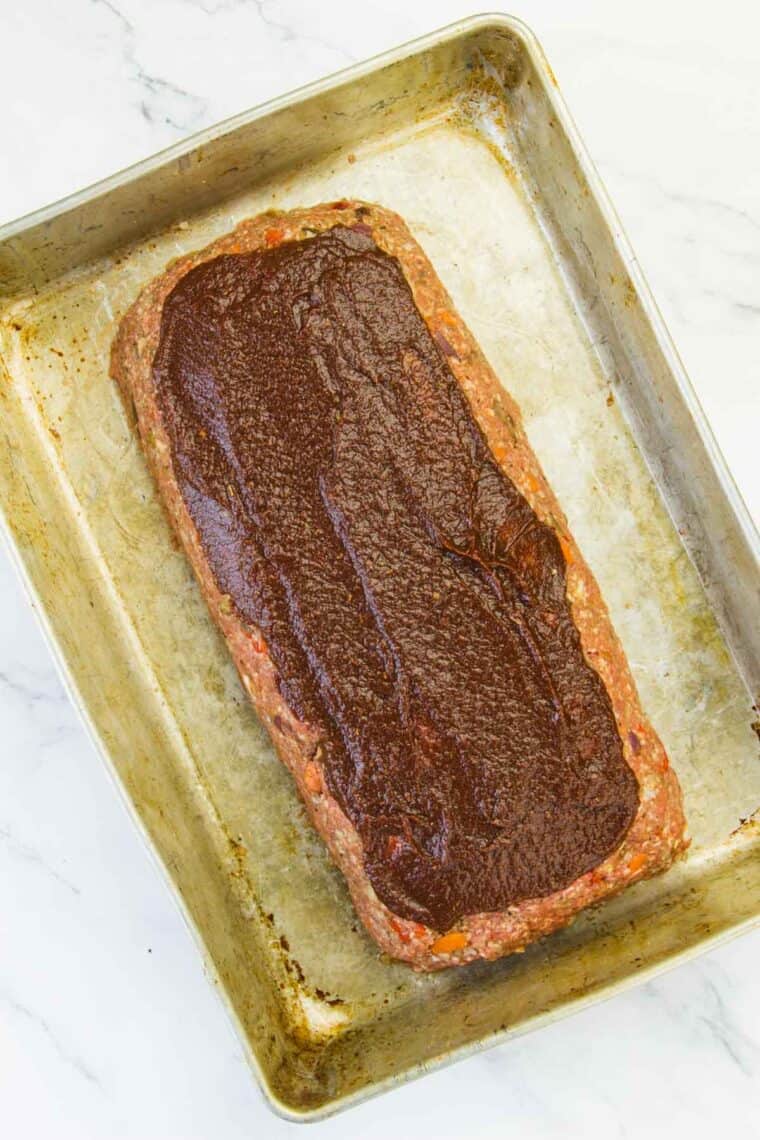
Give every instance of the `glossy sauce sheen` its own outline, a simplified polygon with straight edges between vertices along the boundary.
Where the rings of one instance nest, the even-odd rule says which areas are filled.
[[[362,837],[366,872],[378,896],[396,914],[445,931],[467,914],[503,910],[520,900],[552,894],[601,862],[618,846],[637,811],[638,785],[625,759],[607,691],[585,659],[565,595],[565,565],[560,544],[496,464],[440,346],[427,330],[398,261],[377,248],[367,226],[341,227],[269,250],[217,257],[188,271],[165,301],[153,375],[160,408],[169,433],[176,478],[220,589],[229,595],[240,619],[262,630],[288,707],[322,733],[318,754],[329,790]]]

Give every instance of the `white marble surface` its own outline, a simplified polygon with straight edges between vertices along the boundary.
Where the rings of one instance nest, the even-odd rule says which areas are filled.
[[[8,1138],[227,1140],[291,1135],[297,1126],[278,1121],[265,1108],[183,923],[65,696],[13,571],[0,555],[0,1130]],[[526,0],[514,8],[540,35],[584,136],[618,207],[738,483],[757,518],[760,513],[757,443],[760,382],[760,11],[751,0],[618,4],[603,0]],[[219,118],[473,11],[452,0],[367,0],[363,3],[295,0],[0,0],[3,177],[0,181],[0,220],[8,220],[111,172]],[[324,1137],[646,1137],[729,1134],[760,1137],[760,936],[759,931],[602,1006],[456,1066],[313,1129]]]

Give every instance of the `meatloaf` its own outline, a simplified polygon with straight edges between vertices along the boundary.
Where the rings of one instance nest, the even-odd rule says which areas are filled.
[[[168,513],[248,692],[334,861],[344,874],[358,914],[381,949],[423,971],[500,957],[567,923],[582,908],[668,866],[687,844],[680,789],[662,745],[641,708],[629,668],[597,587],[527,440],[518,409],[497,380],[404,221],[384,208],[353,200],[250,219],[200,252],[181,258],[144,289],[122,320],[112,348],[111,372],[135,411],[142,442]]]

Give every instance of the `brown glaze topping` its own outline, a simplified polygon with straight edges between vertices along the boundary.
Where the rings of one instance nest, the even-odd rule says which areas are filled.
[[[179,486],[221,590],[229,594],[240,618],[260,628],[279,674],[281,694],[297,716],[319,728],[326,785],[362,837],[367,873],[378,896],[397,914],[445,931],[464,915],[493,910],[556,891],[604,860],[619,844],[636,813],[639,786],[625,759],[607,692],[584,657],[565,595],[565,562],[557,539],[497,466],[447,361],[452,346],[431,337],[398,262],[379,249],[363,223],[257,252],[216,257],[185,274],[165,301],[153,373]]]

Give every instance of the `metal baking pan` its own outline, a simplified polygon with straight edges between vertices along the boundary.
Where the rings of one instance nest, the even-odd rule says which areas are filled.
[[[629,986],[755,923],[760,915],[760,826],[750,818],[760,802],[760,775],[750,698],[760,676],[756,533],[734,488],[636,263],[533,36],[515,19],[493,16],[468,20],[223,124],[0,232],[0,494],[8,536],[73,696],[172,884],[272,1107],[293,1118],[314,1118]],[[572,927],[507,960],[424,977],[382,958],[357,922],[340,875],[332,868],[243,693],[183,556],[173,542],[130,424],[107,373],[109,346],[119,317],[141,287],[173,257],[203,245],[249,214],[346,196],[376,200],[404,215],[505,385],[523,407],[528,434],[605,595],[647,708],[682,780],[693,843],[685,863],[578,917]]]

